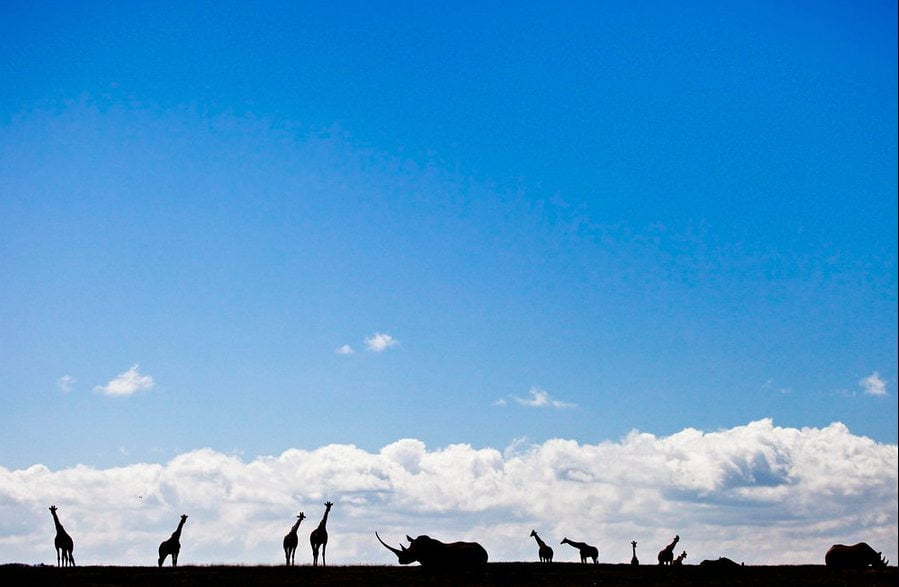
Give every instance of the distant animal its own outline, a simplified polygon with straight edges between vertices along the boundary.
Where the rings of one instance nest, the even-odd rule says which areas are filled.
[[[399,549],[390,546],[384,542],[376,532],[376,536],[380,543],[397,556],[399,563],[404,565],[418,562],[423,567],[429,570],[452,571],[479,570],[487,564],[488,558],[487,552],[478,542],[459,542],[445,543],[425,535],[418,536],[414,539],[407,535],[408,547],[401,545]]]
[[[538,555],[540,562],[552,562],[553,556],[553,549],[546,544],[537,534],[536,530],[532,530],[530,536],[535,538],[538,544]]]
[[[676,535],[671,543],[658,553],[658,565],[670,565],[673,559],[673,551],[675,547],[679,540],[679,535]]]
[[[318,563],[318,558],[319,548],[321,548],[322,561],[322,565],[325,566],[325,552],[328,540],[328,535],[326,527],[328,516],[333,503],[329,501],[324,503],[325,507],[325,511],[322,519],[319,524],[310,534],[310,542],[313,554],[313,563],[316,567]]]
[[[72,538],[65,530],[59,520],[57,513],[58,508],[52,504],[49,508],[56,530],[56,535],[54,540],[54,544],[57,554],[57,558],[58,566],[75,566],[73,551],[74,546]]]
[[[682,566],[683,561],[687,556],[687,555],[686,551],[684,551],[674,559],[671,564],[674,566]]]
[[[562,540],[560,544],[568,544],[578,549],[580,557],[582,563],[587,563],[588,558],[592,559],[594,564],[598,564],[599,551],[597,547],[581,542],[571,541],[567,537]]]
[[[825,555],[825,563],[827,567],[838,569],[862,569],[869,566],[877,568],[882,568],[887,566],[888,562],[882,554],[876,551],[866,543],[862,542],[849,546],[840,544],[836,544],[830,547]]]
[[[171,555],[172,565],[173,567],[177,566],[178,557],[181,547],[180,538],[183,527],[188,517],[186,514],[182,514],[177,528],[168,539],[162,542],[159,546],[158,552],[159,556],[158,561],[158,566],[162,567],[167,556]]]
[[[291,528],[287,535],[284,536],[283,541],[283,547],[286,559],[286,565],[291,566],[295,564],[295,554],[298,544],[298,540],[297,531],[300,524],[305,517],[304,513],[300,512],[295,523]]]
[[[726,573],[735,571],[741,569],[742,565],[726,557],[721,557],[715,560],[703,560],[699,565],[700,568],[706,571],[712,571],[720,573]]]
[[[632,553],[633,551],[632,558],[630,563],[633,567],[639,565],[639,561],[636,555],[636,549],[637,543],[636,541],[632,541]]]

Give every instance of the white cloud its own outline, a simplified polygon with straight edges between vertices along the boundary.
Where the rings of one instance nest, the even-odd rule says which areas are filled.
[[[376,333],[371,336],[366,338],[364,341],[367,349],[374,352],[382,352],[391,347],[398,345],[400,343],[390,335],[386,333]]]
[[[290,449],[279,455],[246,460],[205,448],[182,454],[163,464],[139,464],[107,469],[79,466],[54,472],[39,464],[23,470],[0,470],[0,562],[53,563],[52,524],[46,507],[55,502],[65,528],[74,537],[79,564],[155,564],[155,549],[174,529],[182,512],[190,516],[182,534],[182,564],[277,564],[281,559],[281,540],[300,510],[306,515],[297,559],[312,563],[306,538],[321,518],[325,499],[336,503],[329,516],[328,560],[333,564],[397,563],[372,535],[377,530],[387,541],[397,543],[407,534],[425,534],[448,540],[479,540],[495,561],[537,559],[530,529],[539,528],[544,539],[558,541],[564,536],[598,545],[602,562],[628,562],[631,540],[638,540],[638,554],[649,561],[677,533],[693,561],[724,556],[751,564],[822,564],[824,552],[832,543],[866,541],[895,561],[897,557],[897,447],[854,435],[839,422],[823,428],[778,428],[768,419],[742,426],[708,433],[689,428],[665,438],[634,431],[619,441],[588,444],[558,438],[534,445],[520,440],[508,451],[459,444],[431,449],[417,439],[401,439],[373,453],[350,445],[329,445],[313,450]],[[577,551],[557,548],[556,560],[577,561]]]
[[[74,376],[68,375],[64,375],[57,380],[57,387],[61,392],[66,393],[70,393],[73,389],[76,379]]]
[[[571,408],[576,407],[576,404],[562,401],[552,398],[548,392],[538,387],[532,387],[529,391],[529,397],[523,398],[512,395],[508,396],[518,404],[526,407],[545,408],[549,407],[558,409]],[[505,398],[501,398],[492,404],[496,406],[506,406],[508,403]]]
[[[886,381],[881,378],[877,372],[875,372],[870,375],[860,380],[859,385],[863,388],[865,393],[870,395],[881,396],[887,395],[886,386]]]
[[[139,371],[139,365],[135,364],[127,371],[120,374],[105,385],[95,387],[94,390],[107,395],[118,396],[129,396],[139,391],[152,389],[155,385],[153,378],[148,375],[142,375]]]
[[[342,355],[350,355],[355,353],[354,349],[348,344],[344,344],[336,349],[335,352]]]

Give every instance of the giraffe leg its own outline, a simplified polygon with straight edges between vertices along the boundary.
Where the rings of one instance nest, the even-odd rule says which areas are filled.
[[[323,543],[321,547],[322,553],[322,565],[325,566],[326,566],[325,558],[326,544],[327,543]]]

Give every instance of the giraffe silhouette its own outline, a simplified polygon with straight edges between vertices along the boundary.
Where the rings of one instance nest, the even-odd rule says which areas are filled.
[[[321,548],[322,560],[322,565],[325,566],[325,553],[328,537],[326,526],[329,513],[333,503],[329,501],[324,503],[325,507],[325,511],[322,519],[318,526],[310,533],[310,543],[312,548],[314,563],[315,567],[318,563],[318,558],[319,548]]]
[[[578,549],[580,557],[582,563],[587,563],[587,558],[592,558],[594,564],[598,564],[599,551],[597,547],[580,542],[569,540],[567,537],[562,540],[560,544],[568,544]]]
[[[57,560],[58,566],[75,566],[73,551],[74,546],[72,538],[65,530],[60,522],[57,513],[57,508],[54,504],[49,507],[55,526],[56,533],[54,544],[57,554]]]
[[[671,564],[674,557],[673,552],[675,547],[679,540],[679,535],[676,535],[671,543],[658,553],[658,564],[661,565]]]
[[[553,556],[553,549],[546,544],[537,534],[536,530],[532,530],[530,536],[534,537],[537,542],[539,547],[538,554],[540,562],[552,562]]]
[[[171,555],[172,563],[173,567],[177,566],[178,557],[180,550],[180,537],[182,529],[188,517],[186,514],[182,514],[176,530],[172,533],[171,537],[160,544],[159,549],[158,567],[162,567],[166,557]]]
[[[639,565],[639,561],[636,555],[636,549],[637,543],[636,541],[632,541],[632,549],[633,553],[632,558],[630,563],[633,567]]]
[[[683,562],[683,561],[687,556],[686,550],[682,552],[682,553],[675,558],[674,558],[672,562],[671,561],[672,566],[682,566]]]
[[[283,547],[286,559],[286,565],[291,566],[295,564],[295,553],[298,543],[297,531],[300,524],[305,517],[304,513],[300,512],[295,523],[291,528],[288,534],[284,536],[283,543]]]

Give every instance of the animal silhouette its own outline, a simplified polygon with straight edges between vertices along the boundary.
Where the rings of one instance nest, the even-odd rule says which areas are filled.
[[[687,556],[687,555],[686,551],[684,551],[674,559],[671,563],[674,566],[682,566],[683,561]]]
[[[580,559],[582,563],[587,563],[588,558],[592,559],[594,564],[598,563],[599,552],[597,547],[581,542],[573,541],[565,537],[560,544],[568,544],[579,550]]]
[[[632,558],[630,563],[633,567],[639,565],[639,561],[636,555],[636,549],[637,543],[636,541],[632,541],[632,553],[633,551]]]
[[[671,543],[658,553],[658,565],[670,565],[674,557],[673,552],[674,549],[679,540],[679,535],[676,535]]]
[[[849,546],[838,544],[831,546],[825,554],[825,563],[828,567],[844,569],[856,569],[860,570],[866,567],[871,566],[878,568],[882,568],[887,566],[888,562],[882,554],[876,551],[866,543],[862,542]]]
[[[182,514],[177,528],[168,539],[161,543],[158,550],[159,555],[158,562],[158,566],[162,567],[166,557],[171,555],[172,565],[173,567],[177,566],[178,556],[181,548],[180,539],[182,529],[188,517],[186,514]]]
[[[535,538],[538,544],[538,554],[540,562],[552,562],[553,556],[553,549],[546,544],[537,534],[536,530],[532,530],[530,536]]]
[[[376,537],[385,547],[396,555],[400,564],[409,564],[413,562],[419,562],[426,570],[455,571],[476,570],[484,567],[488,559],[488,555],[485,549],[479,544],[475,542],[462,542],[444,543],[425,535],[419,536],[414,539],[407,535],[406,537],[410,544],[406,547],[402,545],[397,549],[385,544],[376,531]]]
[[[297,531],[300,524],[305,517],[304,513],[300,512],[295,523],[291,528],[287,535],[284,536],[283,541],[283,545],[286,561],[286,565],[291,566],[295,564],[295,554],[298,544],[298,540]]]
[[[319,548],[321,548],[322,560],[322,565],[325,566],[325,553],[328,537],[326,526],[329,513],[333,503],[329,501],[324,503],[325,507],[325,511],[322,519],[318,526],[310,533],[310,543],[312,548],[314,563],[315,567],[318,563],[318,558]]]
[[[73,554],[73,540],[70,535],[66,532],[59,520],[57,513],[57,508],[54,504],[49,507],[55,525],[56,533],[54,544],[57,554],[57,560],[58,566],[75,566]]]

